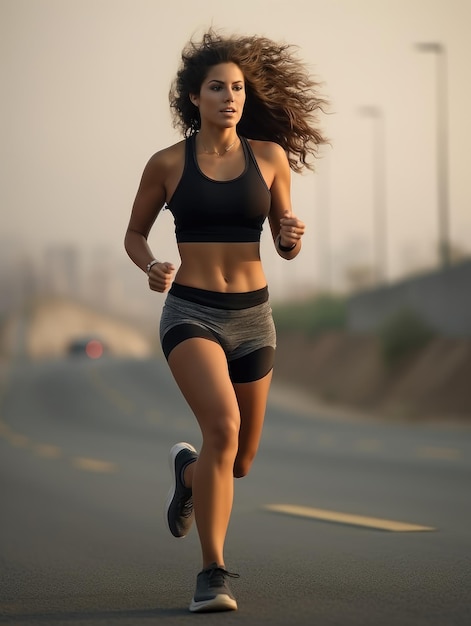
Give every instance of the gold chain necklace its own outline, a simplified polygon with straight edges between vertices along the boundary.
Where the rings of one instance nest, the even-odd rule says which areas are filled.
[[[219,157],[221,157],[232,149],[235,145],[237,143],[238,137],[236,137],[236,139],[229,146],[225,147],[223,152],[220,152],[216,150],[210,151],[209,152],[207,148],[202,141],[203,152],[209,155],[214,154],[215,154]]]

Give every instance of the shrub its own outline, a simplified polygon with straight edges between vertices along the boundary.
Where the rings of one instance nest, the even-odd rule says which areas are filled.
[[[274,306],[273,311],[274,318],[278,331],[297,331],[312,335],[318,334],[326,330],[341,329],[345,328],[347,320],[347,313],[345,300],[339,297],[330,295],[322,295],[310,300],[298,303],[292,303]]]
[[[379,328],[379,335],[383,357],[387,366],[391,367],[396,365],[406,357],[412,354],[425,345],[430,341],[434,334],[433,330],[430,327],[419,315],[413,311],[408,309],[403,309],[390,316]]]

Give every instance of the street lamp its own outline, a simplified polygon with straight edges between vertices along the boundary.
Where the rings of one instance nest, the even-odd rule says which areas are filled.
[[[435,54],[436,60],[436,145],[438,212],[439,244],[439,254],[442,267],[447,267],[450,263],[449,220],[448,191],[448,135],[447,112],[447,72],[446,49],[441,43],[433,42],[415,44],[416,51]]]
[[[387,230],[386,207],[385,146],[385,125],[383,112],[378,106],[363,106],[358,109],[359,114],[373,120],[373,208],[375,277],[378,284],[385,281],[387,276]]]
[[[330,191],[330,156],[322,146],[321,148],[321,156],[323,157],[319,164],[317,171],[321,172],[316,189],[317,189],[317,199],[319,208],[317,229],[318,237],[318,248],[320,255],[320,264],[322,285],[326,292],[330,293],[333,288],[332,257],[331,214]]]

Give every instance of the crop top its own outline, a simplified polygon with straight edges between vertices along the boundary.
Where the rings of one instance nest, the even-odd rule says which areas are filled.
[[[271,193],[264,180],[247,139],[240,137],[245,157],[245,168],[241,175],[231,180],[224,181],[214,180],[206,176],[199,168],[196,156],[195,134],[186,139],[185,150],[185,163],[182,176],[172,197],[166,208],[170,210],[174,218],[176,239],[178,243],[191,242],[259,242],[264,222],[269,213],[271,204]]]

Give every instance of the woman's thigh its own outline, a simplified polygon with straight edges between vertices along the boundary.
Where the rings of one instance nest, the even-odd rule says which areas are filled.
[[[173,348],[168,358],[168,363],[175,380],[187,402],[198,420],[203,436],[212,432],[230,436],[239,434],[240,418],[238,401],[229,375],[226,356],[219,343],[200,337],[195,337],[183,341]]]

